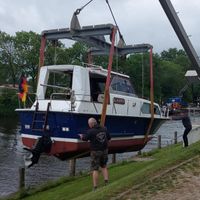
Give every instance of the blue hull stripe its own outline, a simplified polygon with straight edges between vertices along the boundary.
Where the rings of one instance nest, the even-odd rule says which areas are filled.
[[[88,128],[87,124],[88,118],[93,117],[99,120],[101,115],[95,115],[75,113],[49,112],[47,126],[48,124],[49,129],[48,131],[51,137],[66,138],[79,138],[77,134],[84,133]],[[129,117],[123,116],[107,116],[105,125],[110,133],[112,137],[117,137],[138,136],[142,136],[146,133],[148,126],[150,122],[150,118]],[[21,111],[19,112],[21,124],[21,128],[20,132],[23,134],[33,135],[40,136],[44,133],[41,131],[32,131],[31,129],[33,118],[34,111]],[[165,120],[161,119],[155,119],[151,130],[151,134],[154,134],[157,129]],[[35,129],[42,129],[44,124],[39,122],[35,124]],[[38,115],[37,118],[38,121],[42,121],[44,120],[42,115]]]

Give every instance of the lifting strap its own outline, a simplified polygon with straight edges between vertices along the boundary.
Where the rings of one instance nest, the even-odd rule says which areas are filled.
[[[150,52],[150,99],[151,103],[150,105],[151,117],[149,125],[147,131],[146,135],[145,133],[144,143],[148,142],[148,137],[150,133],[153,123],[154,119],[154,89],[153,74],[153,51],[151,47]]]
[[[104,95],[104,99],[102,109],[101,120],[100,122],[101,126],[104,126],[105,122],[107,107],[108,102],[109,98],[109,92],[110,82],[112,66],[114,51],[115,35],[116,35],[117,27],[114,27],[112,31],[112,42],[109,55],[108,72],[106,82],[105,90]]]

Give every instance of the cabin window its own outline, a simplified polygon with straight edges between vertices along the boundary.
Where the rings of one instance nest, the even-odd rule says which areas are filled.
[[[106,77],[101,75],[91,73],[90,76],[90,84],[91,96],[91,100],[95,102],[103,103],[104,94],[106,79]]]
[[[154,113],[157,115],[161,115],[161,113],[159,107],[156,105],[154,105]]]
[[[141,108],[141,112],[144,114],[150,114],[150,104],[148,103],[143,103],[142,107]]]
[[[111,82],[111,86],[110,88],[113,93],[122,93],[124,95],[132,95],[130,96],[134,95],[134,90],[129,79],[117,76],[113,77],[113,78]]]
[[[45,99],[69,99],[70,97],[70,90],[72,87],[72,72],[59,72],[54,72],[54,71],[49,73],[49,78],[46,87],[47,87],[45,97]]]
[[[141,110],[142,113],[145,114],[150,114],[151,112],[151,107],[150,103],[143,103]],[[154,114],[159,115],[161,114],[158,106],[156,105],[154,105]]]

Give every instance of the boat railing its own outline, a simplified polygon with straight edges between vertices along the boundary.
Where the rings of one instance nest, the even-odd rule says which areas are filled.
[[[69,100],[71,96],[71,92],[67,92],[69,93],[52,93],[50,96],[50,101],[55,100]]]
[[[71,89],[72,88],[60,86],[54,85],[44,84],[40,84],[41,86],[55,88],[64,90],[68,92],[69,91],[70,93]]]
[[[52,93],[50,96],[50,101],[55,100],[70,100],[71,104],[71,111],[74,111],[75,109],[75,100],[76,102],[75,94],[73,90],[71,90],[66,93]]]
[[[103,68],[103,67],[99,65],[95,65],[90,63],[83,63],[84,68],[85,67],[97,69],[102,70]]]

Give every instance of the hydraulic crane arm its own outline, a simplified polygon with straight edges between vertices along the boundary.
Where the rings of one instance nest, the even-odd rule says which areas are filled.
[[[192,64],[192,67],[196,70],[199,77],[200,77],[200,61],[198,56],[192,44],[189,39],[179,18],[170,0],[159,0],[159,1],[167,16],[171,24],[179,39],[189,58]]]

